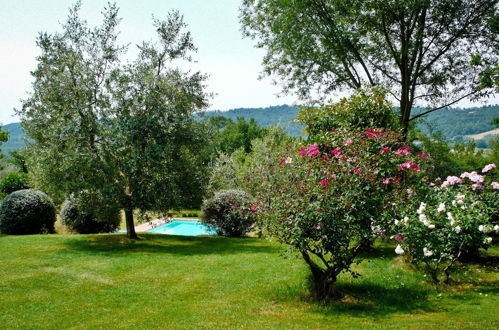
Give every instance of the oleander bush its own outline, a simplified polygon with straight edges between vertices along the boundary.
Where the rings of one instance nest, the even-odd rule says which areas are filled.
[[[0,207],[0,232],[3,234],[24,235],[46,233],[55,233],[54,224],[56,220],[56,213],[54,204],[51,198],[42,192],[30,189],[16,191],[10,194],[5,198]]]
[[[206,200],[203,204],[201,221],[216,230],[219,235],[237,237],[242,237],[247,233],[255,222],[258,209],[253,203],[253,199],[247,192],[240,190],[231,189],[229,190],[223,190],[216,192],[213,198]]]

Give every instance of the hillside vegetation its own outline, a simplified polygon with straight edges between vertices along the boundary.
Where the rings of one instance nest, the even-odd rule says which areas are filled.
[[[417,125],[424,133],[428,133],[430,128],[443,133],[446,139],[458,142],[468,138],[467,135],[477,134],[489,131],[495,128],[491,123],[492,119],[499,116],[499,105],[489,105],[481,107],[445,109],[431,113],[419,120]],[[302,130],[304,126],[294,121],[299,110],[298,106],[283,105],[261,108],[239,108],[226,111],[221,111],[217,110],[204,112],[201,117],[223,116],[234,120],[240,117],[247,119],[254,118],[258,124],[264,126],[279,125],[283,127],[290,136],[299,136],[303,134]],[[9,141],[3,144],[2,151],[6,154],[13,150],[16,150],[25,145],[24,137],[24,133],[19,123],[12,123],[2,127],[10,133]],[[415,114],[425,110],[422,108],[415,109]]]

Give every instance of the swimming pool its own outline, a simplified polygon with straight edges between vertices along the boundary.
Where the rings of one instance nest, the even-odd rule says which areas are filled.
[[[175,220],[171,222],[157,227],[149,230],[146,232],[165,234],[187,236],[210,235],[216,235],[215,231],[211,230],[204,224],[198,221]]]

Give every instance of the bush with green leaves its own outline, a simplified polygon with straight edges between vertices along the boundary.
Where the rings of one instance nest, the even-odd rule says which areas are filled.
[[[109,211],[105,212],[97,212],[90,206],[82,200],[72,196],[64,201],[60,214],[61,223],[70,229],[70,230],[80,234],[103,233],[113,232],[119,228],[121,221],[121,215],[118,208],[113,212]]]
[[[394,221],[395,239],[399,244],[395,250],[396,254],[408,254],[411,261],[430,274],[435,283],[439,283],[444,275],[444,282],[449,283],[451,269],[463,254],[473,254],[480,248],[487,248],[492,242],[491,232],[499,232],[499,225],[491,221],[491,215],[497,212],[499,196],[499,182],[492,182],[487,177],[476,172],[463,172],[460,177],[450,176],[441,184],[432,188],[423,196],[419,196],[420,200],[425,200],[417,204],[412,203],[405,211],[401,213],[400,218]],[[489,164],[483,168],[482,172],[486,173],[495,169],[495,164]]]
[[[232,189],[230,190],[224,190],[216,192],[213,198],[205,201],[202,208],[202,222],[208,225],[217,231],[217,233],[224,236],[241,237],[247,233],[255,222],[258,209],[254,204],[253,199],[246,191]]]
[[[26,189],[13,192],[6,197],[0,207],[0,231],[2,234],[25,235],[29,234],[54,233],[54,224],[56,220],[56,213],[54,204],[51,198],[41,191]]]
[[[4,176],[0,181],[0,192],[7,195],[15,191],[21,190],[29,188],[29,174],[22,172],[11,172]]]
[[[365,129],[371,127],[382,127],[390,129],[397,129],[399,126],[397,121],[397,117],[393,110],[393,104],[386,99],[387,91],[376,88],[371,89],[360,89],[354,94],[347,98],[342,98],[338,103],[323,105],[319,107],[307,108],[300,111],[297,117],[298,121],[308,126],[306,130],[309,135],[316,135],[335,129],[342,128],[355,130],[358,129]]]

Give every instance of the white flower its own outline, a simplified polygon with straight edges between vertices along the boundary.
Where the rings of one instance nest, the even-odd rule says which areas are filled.
[[[484,243],[489,244],[493,243],[492,242],[492,237],[487,237],[484,239]]]
[[[494,231],[497,231],[495,232],[499,231],[499,225],[495,225],[494,227]]]
[[[480,225],[478,229],[480,230],[478,231],[485,233],[490,233],[488,232],[492,231],[492,227],[487,225]]]
[[[451,226],[455,226],[456,223],[454,219],[452,219],[451,221],[450,219],[450,224]]]
[[[430,229],[434,229],[435,227],[435,225],[433,224],[428,224],[428,228]]]
[[[456,206],[457,205],[457,201],[455,200],[453,200],[452,203],[453,206]]]
[[[433,255],[433,252],[425,247],[424,246],[423,251],[425,257],[429,257]]]
[[[423,222],[427,221],[427,218],[425,214],[421,214],[419,215],[419,219],[422,223]]]
[[[454,230],[456,233],[460,233],[461,231],[461,227],[460,226],[456,226],[454,229]]]
[[[453,220],[454,220],[453,216],[451,212],[447,212],[447,219],[452,221]]]
[[[395,225],[398,225],[399,224],[399,220],[395,219],[394,222]]]
[[[466,197],[465,196],[464,194],[458,193],[456,196],[456,197],[458,200],[462,200]]]
[[[457,200],[457,204],[461,205],[465,203],[464,202],[463,200]]]
[[[445,203],[440,203],[437,209],[437,211],[438,213],[442,212],[446,210]]]
[[[292,161],[293,161],[291,157],[287,157],[285,160],[285,163],[288,164],[292,163]]]
[[[426,207],[426,203],[422,202],[419,207],[417,211],[418,214],[422,214],[425,211]]]
[[[397,254],[401,255],[405,253],[405,252],[401,246],[399,245],[398,244],[395,250],[396,254]]]
[[[461,205],[461,209],[464,209],[462,210],[467,209],[467,207],[463,205],[462,207]]]

